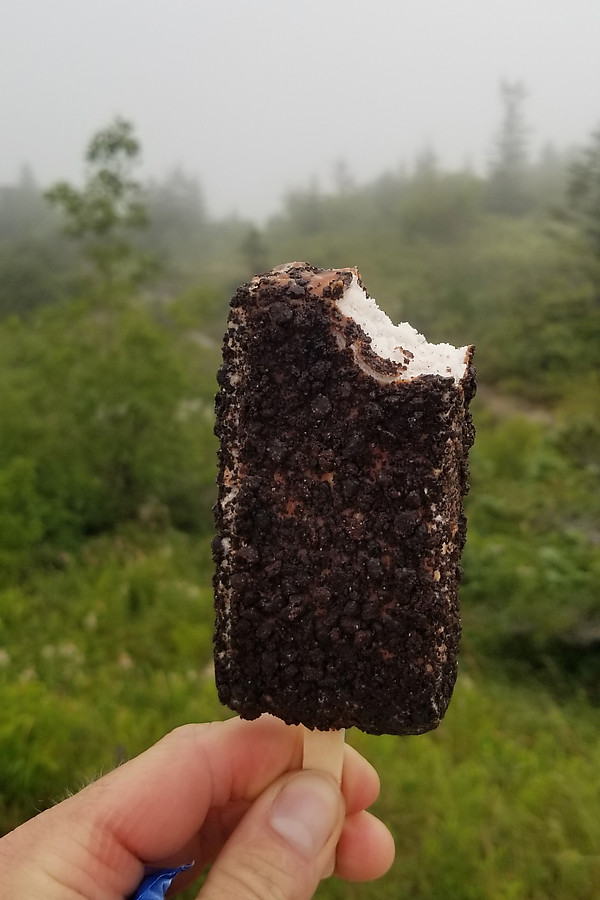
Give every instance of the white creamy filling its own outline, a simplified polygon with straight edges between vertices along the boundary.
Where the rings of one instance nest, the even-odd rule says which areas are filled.
[[[371,348],[377,355],[405,365],[404,350],[412,354],[405,371],[399,376],[400,380],[410,380],[421,375],[430,374],[452,377],[457,382],[463,378],[466,372],[466,361],[467,347],[456,348],[447,343],[431,344],[408,323],[394,324],[383,310],[381,310],[373,298],[369,298],[353,274],[351,284],[344,292],[337,305],[342,314],[354,320],[371,339]]]

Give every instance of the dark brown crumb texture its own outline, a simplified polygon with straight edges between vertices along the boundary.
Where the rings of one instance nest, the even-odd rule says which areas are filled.
[[[447,709],[456,677],[460,625],[457,590],[461,575],[460,558],[467,530],[461,500],[467,489],[467,455],[475,434],[467,407],[476,389],[471,347],[467,353],[467,374],[461,382],[433,375],[392,382],[404,366],[375,356],[362,329],[340,313],[335,303],[357,270],[320,270],[303,263],[290,263],[240,286],[232,300],[216,402],[216,433],[220,440],[219,499],[215,509],[217,534],[214,540],[216,629],[214,662],[220,700],[247,719],[268,711],[289,723],[324,729],[355,726],[369,733],[418,734],[436,727]]]

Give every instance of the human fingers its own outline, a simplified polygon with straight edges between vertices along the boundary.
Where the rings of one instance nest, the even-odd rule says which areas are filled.
[[[345,798],[347,815],[351,815],[370,806],[379,797],[380,785],[379,775],[373,766],[354,748],[346,744],[344,750],[344,758],[342,782],[342,792]]]
[[[192,882],[206,865],[213,862],[255,797],[247,798],[234,798],[224,806],[213,806],[208,812],[202,828],[174,855],[166,856],[153,861],[156,865],[165,866],[177,865],[191,859],[196,861],[194,869],[179,876],[177,885],[184,885]],[[351,815],[367,807],[377,798],[379,791],[379,778],[374,768],[352,747],[346,744],[343,772],[342,791],[345,800],[347,815]],[[257,723],[244,723],[249,726]]]
[[[381,877],[393,863],[395,853],[394,840],[387,827],[375,816],[364,810],[351,814],[347,807],[341,834],[337,845],[335,873],[341,878],[350,881],[366,881]],[[248,803],[241,801],[224,810],[211,810],[196,844],[186,849],[172,864],[180,864],[189,859],[201,859],[206,863],[213,862],[249,807]],[[191,883],[195,876],[183,874],[177,884]]]
[[[204,725],[188,725],[177,729],[139,757],[92,785],[88,790],[98,794],[97,802],[107,811],[110,826],[125,845],[143,859],[153,859],[173,852],[198,829],[211,807],[223,808],[232,801],[252,801],[283,772],[301,768],[303,729],[286,725],[277,718],[266,715],[250,722],[238,718]],[[379,790],[379,779],[373,767],[355,750],[346,745],[342,789],[350,814],[363,808],[375,800]]]
[[[190,725],[177,729],[144,754],[121,767],[88,789],[97,794],[112,833],[140,859],[151,862],[180,858],[182,849],[190,847],[197,862],[196,871],[214,858],[237,822],[235,809],[243,809],[239,801],[251,802],[283,772],[300,768],[302,756],[302,729],[287,725],[270,715],[251,722],[235,719],[208,725]],[[346,746],[342,789],[348,812],[352,814],[373,802],[379,792],[379,779],[373,767],[353,748]],[[217,810],[206,828],[201,828],[211,809]]]
[[[330,776],[310,769],[286,774],[264,792],[250,808],[219,854],[199,895],[199,900],[267,900],[275,897],[279,900],[309,900],[313,895],[321,878],[328,874],[344,821],[345,807],[341,791]]]
[[[289,728],[273,717],[263,717],[252,722],[237,719],[201,725],[187,725],[176,729],[143,754],[92,785],[77,796],[88,803],[92,798],[109,831],[138,858],[150,862],[177,852],[199,830],[211,808],[225,808],[232,802],[243,800],[252,801],[279,775],[300,765],[302,749],[299,728]]]
[[[385,825],[378,819],[367,811],[361,811],[346,818],[337,846],[335,874],[348,881],[366,881],[378,878],[388,871],[394,860],[395,850],[393,837]]]

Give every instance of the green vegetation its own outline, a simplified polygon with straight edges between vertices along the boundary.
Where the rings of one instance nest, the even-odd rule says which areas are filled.
[[[86,154],[86,162],[89,170],[84,188],[80,191],[65,181],[57,183],[46,193],[46,199],[63,213],[65,220],[64,233],[82,242],[83,257],[93,266],[95,278],[86,283],[87,290],[93,292],[96,282],[106,290],[114,291],[123,286],[138,286],[147,274],[148,263],[131,243],[131,233],[148,225],[148,219],[140,184],[133,180],[131,170],[140,152],[140,147],[130,123],[118,118],[114,123],[93,137]]]
[[[377,810],[397,834],[398,862],[386,879],[374,885],[323,884],[319,897],[469,900],[593,900],[600,890],[600,351],[597,138],[576,164],[572,177],[557,154],[527,162],[518,86],[507,86],[496,162],[489,178],[439,171],[432,153],[423,155],[412,174],[388,174],[372,184],[355,187],[341,166],[336,193],[298,192],[288,197],[279,215],[261,229],[250,223],[210,221],[197,185],[182,173],[142,188],[128,170],[140,150],[130,125],[119,121],[93,138],[84,188],[61,184],[49,192],[63,215],[53,214],[27,172],[15,187],[0,189],[0,825],[5,831],[182,723],[227,715],[216,699],[211,668],[212,600],[210,546],[215,467],[212,408],[220,341],[232,288],[255,270],[295,258],[325,265],[359,265],[366,284],[393,318],[408,318],[432,339],[475,342],[481,391],[473,406],[479,433],[473,455],[463,599],[464,631],[461,678],[449,714],[437,733],[408,739],[349,736],[382,772],[383,789]]]

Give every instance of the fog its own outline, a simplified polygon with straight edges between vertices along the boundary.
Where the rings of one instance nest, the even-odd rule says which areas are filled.
[[[530,131],[530,151],[534,156],[548,141],[560,148],[583,143],[600,121],[600,3],[591,0],[311,0],[0,0],[0,185],[15,181],[23,164],[30,165],[39,183],[81,176],[83,151],[91,135],[118,114],[133,122],[143,147],[142,177],[163,177],[177,165],[200,180],[211,214],[262,217],[275,210],[284,192],[316,180],[325,189],[341,159],[358,182],[411,163],[425,147],[433,148],[444,167],[486,166],[500,118],[499,81],[521,81],[529,91],[524,110]]]

